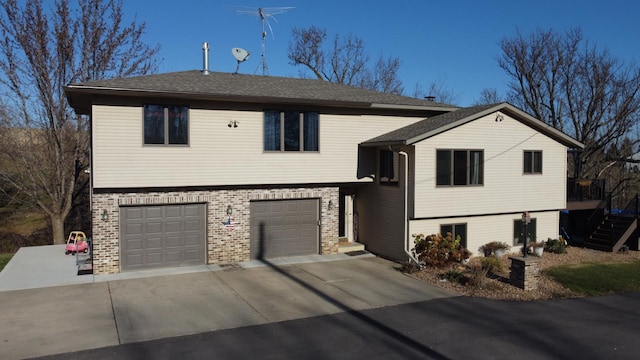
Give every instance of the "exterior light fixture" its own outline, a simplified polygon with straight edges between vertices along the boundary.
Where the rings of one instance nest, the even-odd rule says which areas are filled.
[[[332,200],[329,200],[328,205],[327,207],[329,211],[333,210],[334,206],[334,204]]]
[[[106,209],[103,209],[103,210],[101,214],[101,220],[106,222],[107,220],[108,222],[109,217],[108,213]]]
[[[232,206],[230,205],[228,205],[226,210],[226,214],[229,216],[231,216],[233,211]]]
[[[231,128],[237,128],[239,124],[239,121],[235,120],[231,120],[230,122],[229,120],[228,127]]]

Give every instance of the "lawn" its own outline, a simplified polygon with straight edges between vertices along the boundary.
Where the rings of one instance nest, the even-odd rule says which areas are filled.
[[[596,296],[617,293],[640,292],[640,262],[634,262],[573,264],[556,266],[545,270],[545,273],[566,287],[576,292],[589,296]]]
[[[4,253],[0,254],[0,271],[2,271],[6,265],[10,260],[14,254],[12,253]]]

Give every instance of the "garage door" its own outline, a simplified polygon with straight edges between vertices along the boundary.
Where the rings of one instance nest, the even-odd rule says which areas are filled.
[[[120,207],[121,231],[121,270],[131,270],[205,264],[206,226],[206,209],[205,204],[189,204],[187,205],[174,205],[131,207]]]
[[[317,199],[304,199],[302,200],[256,201],[251,203],[251,233],[250,254],[252,259],[263,258],[273,258],[300,255],[319,254],[319,203]]]

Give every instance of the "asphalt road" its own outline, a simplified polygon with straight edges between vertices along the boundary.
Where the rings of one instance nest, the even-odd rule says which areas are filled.
[[[141,342],[45,357],[43,359],[303,359],[511,359],[636,359],[640,357],[640,293],[590,298],[528,302],[507,302],[465,297],[446,298],[360,311],[354,311],[323,316]]]

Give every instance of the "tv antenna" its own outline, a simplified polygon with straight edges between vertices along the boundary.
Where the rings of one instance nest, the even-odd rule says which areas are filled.
[[[274,15],[282,14],[295,7],[274,7],[264,8],[260,7],[256,8],[244,7],[236,10],[236,12],[247,15],[260,17],[262,29],[261,35],[262,43],[262,47],[261,62],[256,69],[256,73],[261,66],[262,68],[262,75],[269,75],[265,54],[265,46],[267,31],[266,33],[265,23],[274,39],[273,31],[270,22],[270,18],[277,22],[277,20]]]
[[[247,50],[240,48],[231,48],[231,52],[234,57],[237,61],[237,66],[235,71],[234,74],[237,74],[241,63],[247,60],[250,54]]]

